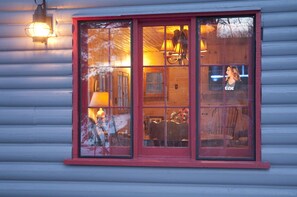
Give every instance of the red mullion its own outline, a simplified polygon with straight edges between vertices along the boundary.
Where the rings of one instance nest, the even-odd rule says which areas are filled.
[[[197,88],[196,89],[198,93],[196,93],[197,97],[194,98],[198,100],[198,101],[199,102],[195,102],[195,108],[197,111],[198,112],[194,114],[196,115],[197,113],[198,119],[197,124],[199,124],[200,125],[197,125],[198,130],[195,134],[197,140],[195,140],[195,155],[196,159],[201,160],[201,155],[205,154],[205,149],[204,151],[201,147],[201,141],[202,143],[201,136],[201,122],[200,124],[201,119],[201,109],[203,108],[201,104],[200,95],[201,94],[200,89],[201,79],[200,74],[202,65],[201,62],[201,58],[200,53],[201,55],[200,48],[200,41],[202,37],[201,34],[200,30],[200,26],[201,25],[199,22],[199,27],[196,27],[197,31],[198,31],[199,39],[197,38],[198,41],[196,42],[198,46],[197,47],[197,53],[199,54],[198,59],[198,65],[197,69],[199,70],[197,78],[199,79],[194,82],[196,85],[196,81],[198,82]],[[197,103],[199,109],[197,109],[196,104]],[[192,73],[194,73],[193,71]],[[198,141],[199,139],[199,143]]]
[[[141,29],[138,24],[138,20],[134,18],[132,28],[132,73],[133,82],[134,82],[132,87],[133,89],[133,96],[132,94],[133,100],[133,138],[132,136],[133,144],[133,158],[136,157],[140,154],[142,143],[143,136],[142,132],[139,132],[143,129],[142,128],[143,117],[140,116],[141,112],[142,105],[141,101],[143,97],[142,92],[142,85],[137,85],[141,83],[142,73],[142,65],[143,59],[141,54],[140,56],[139,50],[142,49],[142,43],[140,43],[140,36],[142,32]]]
[[[196,78],[196,64],[200,57],[196,58],[197,48],[200,49],[200,44],[198,47],[196,46],[197,34],[196,35],[197,27],[197,21],[196,17],[192,17],[190,22],[189,35],[190,39],[188,40],[190,41],[189,46],[189,52],[190,50],[189,57],[189,88],[190,97],[189,104],[190,107],[189,112],[190,116],[189,127],[189,142],[188,146],[190,147],[190,155],[191,159],[196,159],[197,143],[197,138],[198,138],[196,130],[197,130],[197,121],[196,112],[197,108],[196,103],[197,105],[196,99],[197,101],[196,95],[199,95],[195,92],[197,91],[192,91],[190,90],[195,90],[200,91],[197,89]],[[199,40],[198,43],[200,43]]]
[[[76,50],[73,54],[74,60],[74,65],[73,72],[78,72],[73,77],[76,82],[73,87],[73,91],[76,91],[74,98],[74,102],[73,107],[76,108],[73,112],[73,143],[76,144],[73,148],[73,158],[79,157],[80,143],[80,124],[87,124],[88,110],[88,81],[84,80],[88,74],[88,67],[85,66],[88,58],[80,58],[80,52],[79,48],[82,50],[87,50],[88,46],[87,44],[86,37],[82,40],[79,39],[80,32],[78,31],[79,25],[78,21],[74,21],[75,25],[73,35],[74,33],[74,44],[73,49]],[[87,33],[87,29],[82,29],[83,33]]]
[[[72,148],[73,146],[72,153],[72,158],[78,158],[79,156],[79,107],[78,109],[79,103],[79,81],[80,83],[79,76],[79,72],[78,47],[78,20],[74,19],[73,20],[73,52],[72,50],[73,58],[73,63],[72,67],[73,77],[73,93],[72,98],[73,102],[72,123],[73,130],[72,135]]]

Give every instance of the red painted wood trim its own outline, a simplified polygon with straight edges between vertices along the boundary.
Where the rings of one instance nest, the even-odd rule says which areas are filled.
[[[79,103],[79,79],[78,66],[79,62],[78,45],[78,22],[86,20],[92,21],[95,20],[121,20],[133,18],[133,30],[132,34],[134,40],[132,49],[133,60],[132,64],[133,74],[133,84],[139,84],[142,73],[141,64],[142,66],[142,57],[139,56],[139,38],[138,25],[140,21],[156,21],[162,19],[170,20],[174,17],[179,20],[191,20],[191,24],[190,35],[192,40],[196,36],[193,32],[196,25],[194,18],[198,16],[210,16],[233,15],[256,14],[256,38],[257,42],[256,49],[256,88],[255,93],[257,95],[261,95],[261,15],[259,10],[253,10],[249,11],[212,12],[202,13],[188,13],[168,14],[146,15],[114,16],[88,17],[74,17],[73,22],[74,27],[73,36],[73,137],[73,148],[72,159],[65,160],[64,164],[75,165],[96,165],[119,166],[148,166],[171,167],[190,167],[213,168],[259,168],[266,169],[270,167],[269,162],[261,162],[261,96],[256,96],[256,115],[255,113],[256,121],[256,161],[207,161],[195,160],[195,154],[197,150],[195,149],[196,139],[191,135],[192,140],[190,142],[192,148],[191,151],[191,158],[184,158],[168,159],[156,158],[152,159],[148,158],[140,159],[136,155],[140,155],[139,150],[142,146],[142,140],[136,140],[140,139],[136,131],[133,133],[134,159],[106,159],[102,158],[98,159],[93,159],[79,158],[79,107],[78,109]],[[142,88],[137,89],[137,85],[133,85],[134,119],[133,129],[138,132],[142,127],[142,118],[138,116],[140,112],[142,97]],[[190,80],[195,79],[196,69],[196,57],[196,44],[190,43],[190,68]],[[195,126],[196,116],[195,112],[196,106],[196,95],[191,95],[190,100],[191,109],[190,110],[190,114],[192,118],[192,122],[190,125],[190,134],[196,136],[196,130]],[[197,88],[196,83],[192,83],[191,88]]]
[[[256,77],[255,84],[255,110],[256,108],[255,114],[255,118],[256,124],[255,122],[256,130],[255,136],[256,153],[256,161],[261,161],[261,103],[262,99],[261,74],[261,61],[262,53],[261,48],[262,50],[262,46],[261,33],[262,35],[261,28],[261,13],[257,11],[256,16],[256,63],[256,68],[255,79]]]
[[[163,158],[165,159],[156,158],[150,157],[152,158],[146,158],[124,159],[89,159],[81,158],[65,160],[63,164],[70,165],[83,165],[106,166],[120,166],[143,167],[167,167],[188,168],[217,168],[240,169],[269,169],[271,165],[267,162],[251,161],[198,161],[193,159],[181,158]]]
[[[138,116],[140,107],[139,108],[140,102],[142,97],[140,96],[142,91],[140,90],[139,92],[139,87],[142,87],[141,85],[139,86],[140,82],[141,72],[142,72],[140,68],[142,64],[139,64],[141,57],[140,59],[139,50],[139,32],[138,21],[134,18],[132,25],[132,41],[133,39],[132,46],[132,70],[133,76],[132,74],[133,80],[130,82],[132,82],[133,94],[133,123],[133,139],[132,137],[133,143],[133,156],[139,155],[139,148],[142,144],[142,140],[139,140],[141,136],[139,136],[139,132],[134,132],[135,131],[140,131],[142,128],[141,122],[142,118]]]
[[[133,19],[140,19],[143,21],[153,21],[153,20],[157,21],[165,19],[172,22],[172,18],[173,16],[175,20],[178,19],[190,19],[191,17],[216,16],[220,16],[229,15],[227,16],[239,15],[256,14],[254,13],[260,10],[259,8],[259,10],[255,10],[237,11],[224,11],[218,12],[220,11],[208,12],[178,13],[173,13],[167,14],[169,13],[156,14],[152,14],[132,15],[110,16],[75,16],[72,18],[79,20],[86,20],[90,21],[95,20],[104,20]]]
[[[167,25],[165,26],[174,25],[181,25],[181,24],[190,26],[190,20],[183,18],[181,19],[175,19],[174,21],[170,20],[158,19],[157,21],[151,20],[147,21],[140,20],[142,21],[136,20],[139,22],[138,31],[138,37],[137,41],[136,46],[139,52],[138,72],[139,76],[139,80],[137,84],[140,84],[135,91],[139,91],[138,97],[139,105],[139,109],[143,108],[143,79],[143,54],[142,50],[143,46],[143,27],[152,26],[158,26],[158,25],[162,26]],[[138,132],[138,138],[134,138],[139,140],[137,144],[139,144],[137,148],[139,155],[147,157],[148,156],[163,156],[165,157],[170,156],[174,156],[178,157],[182,156],[186,156],[190,157],[190,150],[189,146],[181,148],[164,148],[157,147],[143,146],[143,132]],[[138,124],[139,128],[137,131],[141,131],[143,128],[143,115],[140,110],[136,116],[141,118],[137,119],[140,120]],[[164,108],[157,105],[153,105],[148,107],[157,108]],[[159,69],[165,69],[166,67],[156,67]]]
[[[78,20],[74,19],[73,20],[73,52],[72,50],[73,62],[72,68],[73,76],[73,86],[72,90],[73,90],[72,98],[73,102],[72,123],[73,130],[72,131],[72,148],[73,146],[72,153],[72,157],[74,158],[78,158],[79,156],[79,108],[78,110],[79,102],[79,71],[78,66],[79,68],[78,51]]]
[[[198,38],[196,34],[197,22],[197,21],[196,17],[192,17],[190,23],[189,35],[190,37],[191,42],[189,45],[189,52],[190,50],[189,59],[189,93],[193,90],[197,90],[198,92],[198,86],[196,82],[196,76],[197,74],[196,69],[196,65],[199,58],[199,52],[200,44],[197,48],[197,44],[196,39]],[[189,142],[189,146],[191,147],[190,152],[191,158],[195,159],[196,157],[197,145],[197,126],[196,128],[197,122],[196,112],[197,108],[196,103],[197,99],[197,94],[190,94],[190,107],[189,111],[190,115],[189,132],[190,130],[189,137],[190,141]]]

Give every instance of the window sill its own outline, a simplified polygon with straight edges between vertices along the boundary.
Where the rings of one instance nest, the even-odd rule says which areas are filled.
[[[64,165],[79,165],[102,166],[119,166],[142,167],[169,167],[192,168],[215,168],[238,169],[270,169],[270,162],[252,161],[224,161],[196,160],[176,158],[166,158],[162,159],[158,158],[145,158],[123,159],[116,159],[110,158],[106,159],[102,158],[76,158],[72,159],[68,159],[64,161]]]

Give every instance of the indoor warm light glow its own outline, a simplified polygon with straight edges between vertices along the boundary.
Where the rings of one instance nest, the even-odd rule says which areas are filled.
[[[100,107],[99,111],[98,111],[96,116],[99,117],[101,117],[105,115],[105,113],[102,108],[103,107],[108,107],[109,101],[109,93],[107,92],[94,92],[92,96],[91,103],[90,101],[89,107]]]
[[[108,107],[109,101],[109,93],[107,92],[94,92],[90,103],[89,106],[90,107]]]
[[[174,51],[177,53],[180,53],[181,51],[181,44],[178,42],[175,47]]]
[[[150,54],[146,52],[144,52],[143,57],[143,65],[151,65],[152,64],[152,60],[154,59],[152,59]]]
[[[206,40],[202,39],[201,38],[200,45],[200,51],[203,52],[207,52],[207,45]]]
[[[215,28],[213,26],[209,25],[202,25],[201,24],[200,29],[201,34],[208,33],[209,33],[215,30]]]
[[[35,22],[31,23],[28,30],[30,35],[33,37],[48,37],[50,33],[50,28],[46,23],[40,22]]]
[[[166,51],[174,51],[173,43],[172,40],[166,40]],[[165,51],[165,42],[164,40],[161,48],[161,51]]]

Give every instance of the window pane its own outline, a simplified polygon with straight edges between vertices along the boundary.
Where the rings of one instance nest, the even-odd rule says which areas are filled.
[[[81,33],[80,35],[82,40],[81,44],[83,48],[81,55],[87,62],[88,66],[94,66],[92,67],[101,66],[131,66],[131,32],[130,22],[85,22],[81,24]]]
[[[81,137],[81,156],[103,157],[104,156],[129,156],[131,152],[131,135],[130,131],[131,127],[131,113],[121,114],[109,113],[107,109],[91,108],[89,111],[89,115],[94,112],[97,116],[95,121],[90,117],[86,122],[86,128],[82,128]],[[126,111],[130,111],[128,108]]]
[[[163,67],[144,67],[143,70],[143,89],[144,105],[164,105],[166,100],[167,100],[167,80],[168,80],[166,76],[167,74],[166,69]]]
[[[189,106],[189,70],[187,66],[177,66],[173,67],[170,67],[167,69],[168,71],[168,99],[167,105],[171,107],[178,107],[182,108],[183,107],[188,108]]]
[[[170,65],[188,65],[188,25],[176,25],[172,26],[163,26],[143,27],[143,66],[161,66],[165,64]]]
[[[181,154],[185,154],[188,147],[189,125],[189,78],[188,55],[188,25],[181,24],[171,25],[143,27],[143,111],[144,129],[143,133],[144,147],[148,148],[153,147],[162,149],[157,152],[151,148],[150,154],[162,154],[162,150],[165,156],[168,152],[168,148],[179,148]]]
[[[144,146],[170,147],[188,147],[188,136],[189,112],[188,108],[167,108],[164,114],[164,108],[144,108]]]
[[[200,102],[199,117],[199,141],[198,146],[199,158],[234,158],[253,159],[254,155],[254,116],[254,54],[254,21],[253,17],[232,17],[230,18],[211,18],[200,20],[198,24],[200,28],[199,37],[200,35],[200,46],[199,87]]]
[[[117,157],[122,156],[130,157],[132,152],[131,145],[132,143],[130,139],[131,133],[131,101],[130,97],[131,87],[130,79],[131,75],[131,56],[130,52],[131,40],[131,22],[85,22],[80,24],[81,66],[81,83],[80,104],[81,118],[80,155],[83,157]]]

